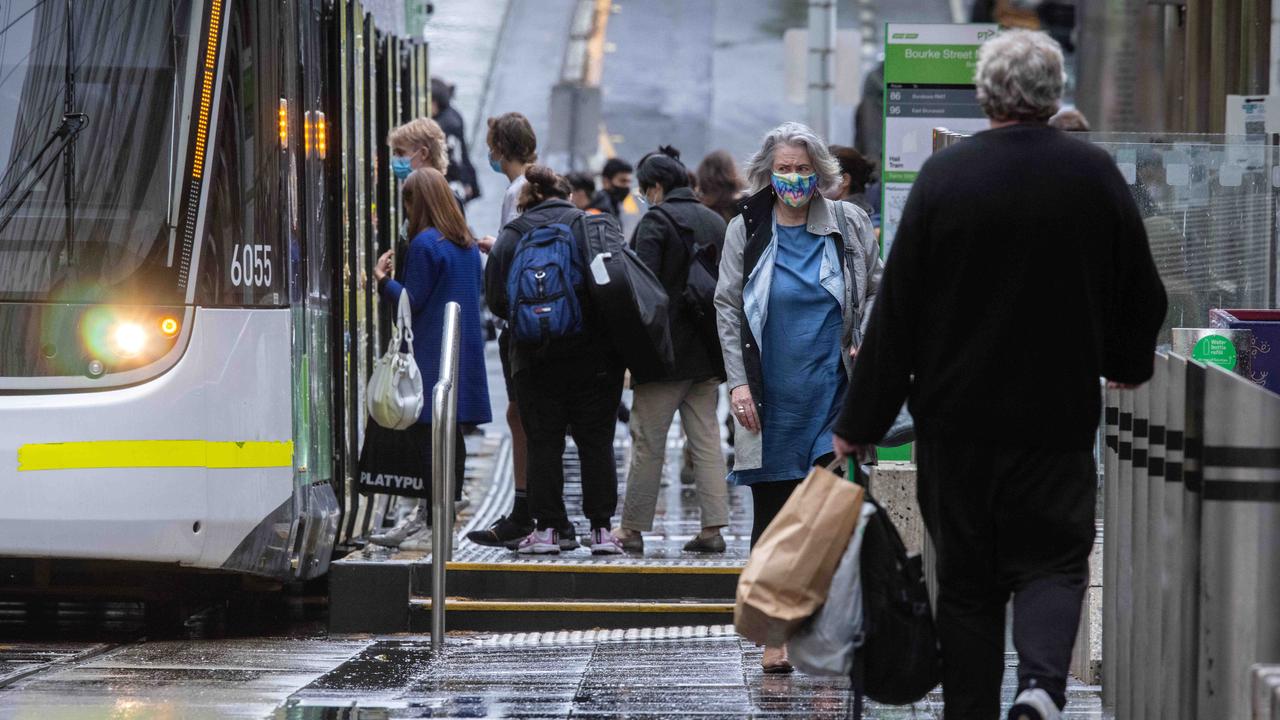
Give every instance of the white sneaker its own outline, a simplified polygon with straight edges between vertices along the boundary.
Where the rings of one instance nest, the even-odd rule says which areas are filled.
[[[422,532],[427,527],[421,513],[422,505],[420,504],[407,516],[394,527],[387,531],[370,536],[370,543],[387,547],[397,548],[412,535]]]
[[[399,545],[399,549],[403,551],[413,551],[430,552],[432,548],[433,538],[433,533],[431,527],[425,527],[408,537]]]
[[[1030,688],[1019,693],[1007,716],[1009,720],[1061,720],[1061,712],[1045,690],[1038,688]]]

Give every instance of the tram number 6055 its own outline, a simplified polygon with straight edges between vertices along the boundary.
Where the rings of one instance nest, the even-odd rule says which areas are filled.
[[[236,244],[231,255],[230,278],[233,285],[238,286],[257,286],[261,287],[270,286],[272,281],[272,265],[270,255],[272,249],[271,245],[255,244],[248,244],[242,245]]]

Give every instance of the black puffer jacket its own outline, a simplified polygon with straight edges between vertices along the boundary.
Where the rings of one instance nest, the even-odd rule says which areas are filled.
[[[723,362],[719,347],[709,347],[695,327],[693,320],[681,299],[686,283],[691,258],[685,240],[659,210],[665,210],[681,225],[691,230],[695,243],[715,245],[718,259],[723,243],[727,224],[716,212],[702,205],[688,187],[673,189],[659,205],[645,214],[637,225],[632,244],[637,254],[661,281],[670,299],[669,316],[675,362],[673,371],[669,375],[657,377],[635,376],[634,381],[638,383],[681,380],[701,381],[724,377]]]

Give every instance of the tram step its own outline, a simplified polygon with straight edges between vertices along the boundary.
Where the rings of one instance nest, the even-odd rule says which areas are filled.
[[[478,562],[453,562],[449,564],[447,591],[452,595],[476,599],[520,598],[530,600],[553,600],[564,598],[579,600],[661,600],[679,598],[732,602],[741,568],[733,566],[664,565],[627,564],[589,561],[580,563],[523,562],[492,563]],[[412,572],[412,595],[425,597],[431,595],[431,564],[415,562]]]
[[[452,597],[447,600],[446,626],[450,630],[524,632],[591,629],[596,628],[617,629],[693,625],[712,625],[732,623],[733,602],[683,601],[648,601],[510,600],[479,600],[463,597]],[[409,609],[409,632],[430,632],[432,601],[428,598],[412,598]]]

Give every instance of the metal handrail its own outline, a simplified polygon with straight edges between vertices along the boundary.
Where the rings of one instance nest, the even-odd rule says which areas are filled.
[[[445,640],[446,582],[447,563],[452,559],[454,521],[453,490],[453,471],[455,463],[455,438],[457,430],[456,397],[460,343],[459,325],[460,307],[455,301],[445,305],[439,378],[432,391],[432,459],[433,536],[432,551],[432,610],[431,641],[433,650],[442,649]]]

